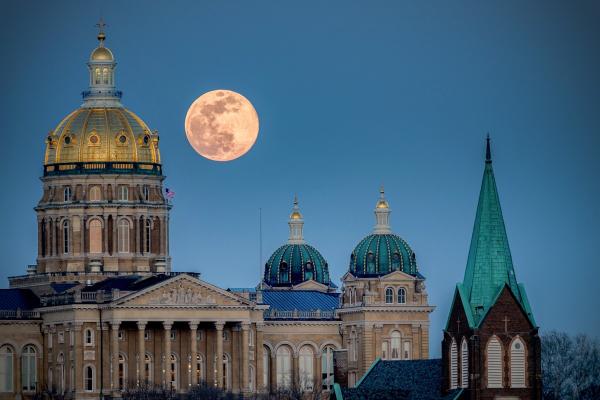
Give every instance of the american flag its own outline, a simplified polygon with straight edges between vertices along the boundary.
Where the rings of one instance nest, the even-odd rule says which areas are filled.
[[[173,191],[168,188],[166,188],[165,191],[167,199],[171,200],[172,199],[175,197],[175,191]]]

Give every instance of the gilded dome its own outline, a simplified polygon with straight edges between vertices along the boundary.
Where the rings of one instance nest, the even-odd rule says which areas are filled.
[[[54,130],[50,132],[46,139],[45,165],[76,163],[105,162],[123,162],[149,164],[160,164],[160,157],[158,145],[158,133],[152,132],[144,122],[134,113],[124,107],[98,107],[96,108],[79,108],[62,120]]]
[[[114,57],[110,49],[107,48],[103,46],[99,46],[91,53],[90,57],[90,61],[98,61],[102,62],[103,61],[110,62],[114,61]]]

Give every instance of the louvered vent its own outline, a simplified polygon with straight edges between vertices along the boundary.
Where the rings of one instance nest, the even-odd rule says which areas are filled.
[[[488,388],[502,388],[502,347],[500,342],[496,337],[492,337],[488,343],[487,348],[487,364]]]
[[[450,388],[453,389],[457,388],[458,384],[458,369],[457,360],[458,354],[456,342],[453,337],[450,350]]]
[[[468,388],[468,379],[469,375],[468,366],[468,346],[467,339],[463,338],[461,346],[461,388]]]
[[[516,338],[513,342],[511,346],[510,362],[511,378],[511,387],[516,388],[525,388],[525,348],[524,344],[520,338]]]

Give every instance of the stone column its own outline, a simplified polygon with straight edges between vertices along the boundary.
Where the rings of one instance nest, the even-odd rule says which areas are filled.
[[[249,391],[248,383],[249,367],[248,357],[249,351],[249,336],[248,338],[249,324],[247,323],[241,323],[242,334],[241,365],[242,370],[241,391],[245,392]]]
[[[314,371],[315,373],[313,387],[313,392],[317,393],[321,390],[322,386],[322,366],[321,359],[322,355],[317,348],[317,352],[314,357]]]
[[[263,364],[263,354],[264,350],[263,345],[263,334],[264,324],[256,324],[255,349],[256,378],[255,379],[257,392],[268,391],[269,387],[268,381],[266,388],[263,381],[263,370],[265,367]]]
[[[295,388],[300,388],[299,364],[299,362],[298,353],[294,351],[293,353],[292,376],[292,389]]]
[[[219,321],[214,323],[216,331],[216,364],[217,374],[216,378],[217,382],[217,387],[222,389],[223,385],[223,334],[224,322]]]
[[[411,347],[410,350],[411,354],[409,355],[410,359],[419,359],[420,357],[419,350],[421,346],[420,345],[420,326],[416,324],[413,324],[411,329],[412,337]],[[404,360],[404,348],[402,349],[403,353],[402,355]]]
[[[171,385],[168,377],[170,373],[170,369],[171,343],[171,334],[172,322],[163,321],[164,333],[164,342],[162,370],[163,374],[162,378],[163,382],[163,387],[170,389]]]
[[[190,347],[191,369],[191,379],[190,384],[193,386],[199,383],[197,379],[196,373],[197,363],[197,334],[198,322],[194,321],[189,321],[190,333]]]
[[[375,324],[374,327],[374,353],[373,353],[375,358],[381,357],[383,356],[382,351],[382,340],[383,324]]]
[[[14,387],[15,393],[15,400],[19,400],[23,397],[21,395],[22,391],[22,387],[21,364],[21,357],[14,353],[13,352],[13,357],[15,369],[13,375],[16,387]],[[64,357],[67,358],[67,355]]]
[[[270,362],[270,382],[271,390],[270,388],[271,393],[272,393],[276,392],[278,388],[277,383],[277,372],[276,359],[276,355],[274,351],[271,355]]]
[[[138,335],[138,354],[137,377],[137,385],[140,386],[146,384],[145,379],[145,330],[147,322],[145,321],[137,321]]]
[[[113,396],[120,397],[119,386],[119,341],[118,334],[120,325],[120,321],[113,321],[111,324],[111,348],[112,370],[112,380],[111,387],[113,392]]]

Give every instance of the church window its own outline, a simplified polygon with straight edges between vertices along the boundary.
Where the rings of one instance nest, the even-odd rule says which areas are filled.
[[[392,255],[392,270],[399,270],[400,268],[400,254],[396,252]]]
[[[129,236],[130,230],[130,225],[128,220],[123,218],[123,219],[119,220],[118,225],[118,229],[117,233],[118,237],[118,252],[123,253],[129,253],[129,244],[130,240]]]
[[[64,202],[68,202],[72,201],[72,190],[70,186],[68,186],[64,188],[64,193],[63,191],[64,196],[63,198]]]
[[[469,354],[468,349],[468,344],[466,338],[463,338],[461,345],[461,388],[468,388],[469,370],[469,362],[468,358]]]
[[[287,389],[291,388],[292,373],[291,358],[291,350],[288,346],[284,345],[278,348],[276,353],[277,381],[277,387],[280,389]]]
[[[23,350],[21,358],[21,369],[22,389],[25,391],[34,391],[36,388],[37,378],[36,349],[31,345],[27,345]]]
[[[102,225],[101,221],[97,219],[92,219],[89,224],[90,247],[89,252],[95,254],[102,253]]]
[[[170,358],[169,369],[169,378],[168,382],[171,389],[176,390],[178,389],[178,379],[179,365],[177,356],[175,354],[171,354]]]
[[[124,390],[126,386],[127,372],[127,366],[125,357],[123,354],[119,354],[118,359],[118,387],[120,390]]]
[[[279,266],[279,279],[280,283],[287,283],[289,279],[288,264],[284,261],[282,261]]]
[[[393,302],[394,294],[394,290],[391,288],[386,288],[385,295],[385,303],[388,304],[392,304]]]
[[[13,361],[14,357],[14,353],[11,347],[5,345],[5,346],[0,347],[0,392],[13,392],[13,385],[14,365]]]
[[[502,372],[503,367],[502,364],[502,346],[500,342],[497,337],[493,336],[488,342],[487,347],[487,388],[502,388],[503,373]]]
[[[62,225],[63,231],[63,252],[67,255],[70,251],[70,236],[69,221],[65,220]]]
[[[147,254],[151,252],[151,237],[152,231],[151,220],[146,218],[145,223],[145,231],[144,250]]]
[[[454,389],[458,387],[458,365],[457,361],[458,353],[456,341],[453,337],[450,348],[450,389]]]
[[[144,367],[144,384],[148,384],[152,383],[153,379],[153,367],[152,358],[149,354],[145,354]]]
[[[511,345],[510,356],[510,375],[511,387],[516,388],[522,388],[526,387],[525,358],[525,347],[524,342],[518,337],[514,339]]]
[[[94,343],[94,333],[92,329],[88,328],[87,327],[84,331],[84,341],[86,346],[92,346]]]
[[[399,288],[397,294],[397,302],[400,304],[405,304],[406,302],[406,292],[405,288]]]
[[[102,199],[101,189],[100,186],[92,186],[89,191],[89,201],[101,201]]]
[[[119,187],[119,200],[122,201],[128,201],[129,199],[129,193],[128,186],[122,185],[120,186]]]
[[[411,342],[407,341],[406,340],[403,344],[403,359],[408,360],[412,359],[411,358]]]
[[[326,346],[322,351],[321,361],[322,365],[321,367],[322,375],[322,384],[324,390],[331,390],[333,387],[333,356],[334,348],[331,346]]]
[[[306,345],[301,348],[299,352],[299,372],[300,386],[302,391],[313,391],[313,386],[314,376],[313,367],[314,355],[311,347]]]
[[[391,338],[391,359],[397,360],[396,359],[401,359],[401,335],[399,331],[392,331],[390,336]]]
[[[271,367],[270,369],[271,357],[270,350],[267,346],[263,346],[263,374],[262,379],[263,387],[268,388],[270,385],[270,375]]]
[[[203,364],[204,364],[202,355],[198,354],[197,353],[196,360],[196,367],[195,371],[196,377],[196,381],[197,383],[201,383],[204,379],[204,372],[203,374],[204,369]]]
[[[84,367],[84,390],[90,392],[94,390],[94,368],[90,365]]]

